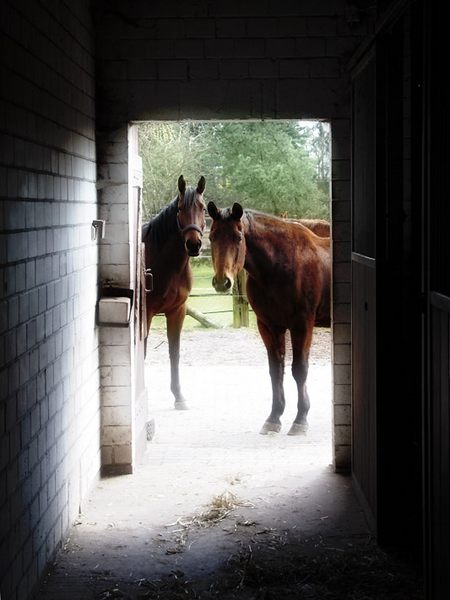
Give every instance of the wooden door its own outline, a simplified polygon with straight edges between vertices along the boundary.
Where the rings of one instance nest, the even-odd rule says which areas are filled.
[[[426,476],[425,480],[426,500],[426,563],[427,597],[436,600],[443,600],[450,597],[450,264],[450,237],[449,233],[450,211],[450,181],[449,176],[450,154],[450,104],[449,77],[447,71],[442,69],[442,58],[448,55],[448,37],[447,24],[437,10],[425,3],[425,76],[426,92],[424,118],[427,135],[425,142],[427,164],[423,204],[425,248],[424,259],[425,264],[424,293],[427,308],[426,315],[427,340],[425,358],[426,385],[425,390],[425,454]]]
[[[371,51],[363,60],[354,72],[353,85],[353,149],[352,154],[353,170],[352,193],[352,470],[355,483],[366,508],[366,512],[375,528],[377,513],[377,451],[376,402],[377,380],[376,350],[377,344],[376,317],[376,258],[375,254],[376,168],[376,109],[375,102],[376,80],[376,63],[375,52]]]
[[[130,211],[130,242],[134,259],[132,278],[134,293],[134,348],[133,379],[135,395],[134,414],[134,437],[137,457],[141,456],[146,449],[148,412],[148,403],[144,372],[144,343],[146,331],[145,292],[145,276],[143,277],[145,262],[143,255],[141,239],[142,219],[142,188],[143,184],[142,161],[138,151],[138,138],[137,125],[129,127],[129,137]]]
[[[380,25],[372,47],[354,71],[353,86],[353,252],[352,256],[353,434],[353,475],[380,543],[415,551],[420,557],[422,538],[422,460],[421,417],[422,363],[421,242],[421,141],[422,137],[420,92],[420,50],[416,46],[416,20],[410,6],[405,3]]]

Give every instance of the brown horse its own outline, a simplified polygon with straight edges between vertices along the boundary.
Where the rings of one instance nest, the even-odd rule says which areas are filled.
[[[171,390],[175,398],[175,408],[181,410],[188,409],[180,388],[179,373],[180,335],[186,312],[185,304],[192,286],[192,272],[188,257],[199,255],[205,223],[206,208],[203,198],[205,186],[205,177],[201,177],[196,188],[186,187],[186,183],[182,175],[178,178],[178,194],[168,206],[142,228],[142,240],[145,245],[145,257],[146,269],[150,268],[153,278],[153,290],[147,294],[146,301],[147,321],[149,330],[153,316],[159,313],[164,313],[166,317],[171,371]]]
[[[305,226],[318,236],[321,237],[330,237],[330,223],[323,219],[287,219],[291,222],[299,223]]]
[[[213,285],[218,292],[230,291],[235,276],[243,268],[248,272],[247,293],[249,301],[256,314],[259,332],[267,349],[273,396],[271,412],[260,433],[277,432],[281,429],[280,417],[284,411],[285,401],[283,385],[286,329],[290,330],[293,350],[292,373],[298,387],[298,411],[288,435],[299,435],[307,430],[307,416],[310,404],[306,386],[309,353],[314,325],[330,326],[330,239],[318,237],[304,226],[273,216],[249,210],[243,211],[241,204],[235,203],[231,209],[219,210],[212,201],[208,205],[209,213],[213,220],[210,233],[211,248],[214,271]]]

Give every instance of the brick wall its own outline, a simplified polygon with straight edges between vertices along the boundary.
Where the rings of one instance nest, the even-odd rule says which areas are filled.
[[[0,572],[2,600],[28,598],[47,562],[74,518],[100,467],[98,334],[95,324],[95,307],[97,296],[98,246],[91,239],[91,220],[97,217],[95,145],[93,36],[87,0],[72,2],[68,0],[3,0],[0,5],[0,81],[0,251],[2,267],[0,278],[0,524]]]
[[[139,332],[135,330],[135,307],[139,299],[135,295],[132,318],[129,327],[121,328],[102,326],[100,334],[101,352],[102,421],[101,426],[102,460],[102,471],[106,474],[116,474],[131,473],[138,457],[145,448],[145,423],[147,419],[147,400],[143,379],[143,341],[139,339]],[[98,173],[99,203],[100,217],[106,220],[106,235],[100,245],[100,279],[103,286],[115,288],[139,289],[136,283],[136,263],[137,241],[140,237],[139,200],[138,188],[142,186],[139,159],[137,155],[137,139],[136,128],[125,123],[121,128],[99,134],[98,153],[100,157]]]
[[[200,0],[193,3],[136,1],[125,7],[100,0],[96,2],[99,38],[98,51],[101,93],[100,100],[105,102],[105,109],[99,112],[100,119],[106,126],[136,119],[192,118],[196,119],[247,118],[330,118],[349,115],[347,60],[369,27],[369,13],[365,10],[358,12],[349,9],[345,0],[298,1],[292,0],[241,1],[235,0],[211,2]]]
[[[170,0],[151,2],[139,0],[123,5],[100,0],[96,3],[99,92],[99,127],[104,134],[119,130],[132,120],[225,119],[293,119],[308,118],[325,119],[331,122],[333,145],[332,150],[333,300],[334,462],[337,470],[348,470],[350,463],[350,405],[351,401],[350,300],[350,92],[347,62],[363,37],[370,32],[373,20],[369,2],[348,3],[343,0],[260,0],[256,1],[220,0],[216,2],[201,0],[187,3]]]

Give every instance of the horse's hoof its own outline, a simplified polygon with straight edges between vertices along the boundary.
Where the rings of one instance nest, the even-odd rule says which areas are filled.
[[[306,435],[308,429],[308,425],[307,423],[303,423],[299,424],[294,422],[291,427],[287,434],[288,435],[293,436]]]
[[[187,401],[181,400],[179,401],[175,401],[174,406],[175,409],[178,410],[189,410],[189,408],[186,402]]]
[[[281,424],[274,423],[266,421],[263,426],[260,432],[261,435],[265,435],[279,433],[281,429]]]

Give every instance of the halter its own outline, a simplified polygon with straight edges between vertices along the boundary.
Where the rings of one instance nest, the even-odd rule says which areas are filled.
[[[194,230],[198,232],[201,236],[203,236],[204,230],[197,225],[193,223],[189,224],[183,228],[181,226],[179,220],[179,210],[177,213],[177,224],[179,231],[183,234],[190,230]]]

